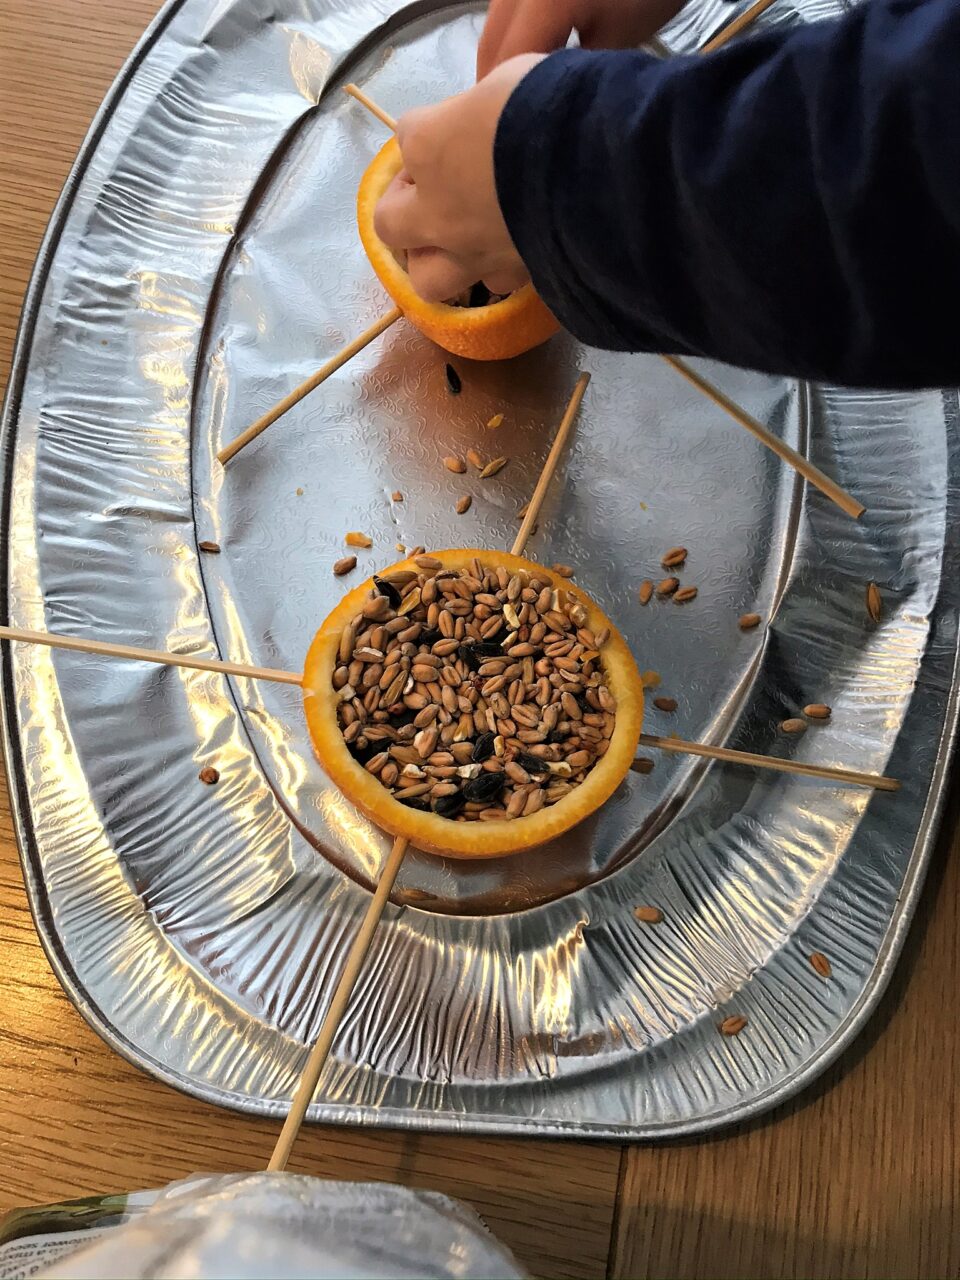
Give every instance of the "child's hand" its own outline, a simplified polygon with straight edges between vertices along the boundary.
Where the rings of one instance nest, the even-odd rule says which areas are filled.
[[[502,62],[519,54],[552,52],[564,47],[573,31],[577,30],[582,47],[594,49],[619,49],[636,47],[648,40],[680,10],[685,0],[491,0],[478,52],[477,75],[481,79]]]
[[[493,146],[499,117],[514,88],[541,57],[529,55],[508,60],[472,88],[437,105],[408,111],[400,120],[396,131],[405,166],[379,202],[374,219],[378,234],[391,248],[407,252],[407,268],[414,288],[425,300],[447,300],[482,280],[492,292],[507,293],[525,283],[529,276],[512,242],[499,207],[494,178]]]

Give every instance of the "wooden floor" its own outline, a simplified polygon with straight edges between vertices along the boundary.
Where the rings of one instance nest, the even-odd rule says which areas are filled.
[[[911,1278],[960,1276],[960,1020],[956,1014],[960,979],[958,821],[953,807],[901,966],[877,1016],[844,1060],[794,1105],[753,1126],[713,1140],[645,1148],[418,1137],[308,1129],[297,1146],[292,1168],[321,1175],[389,1180],[442,1190],[472,1203],[533,1274],[553,1277],[738,1277]],[[100,1191],[152,1186],[198,1170],[242,1170],[264,1166],[278,1127],[196,1103],[151,1080],[108,1051],[69,1004],[48,968],[26,905],[5,794],[0,823],[0,1209]],[[117,70],[156,8],[154,0],[0,0],[0,375],[7,370],[22,296],[46,220],[90,119]]]

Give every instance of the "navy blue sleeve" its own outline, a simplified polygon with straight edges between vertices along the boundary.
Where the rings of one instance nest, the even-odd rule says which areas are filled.
[[[906,388],[960,383],[960,329],[955,312],[960,292],[960,3],[956,0],[871,0],[841,19],[754,35],[711,55],[660,60],[646,53],[565,51],[548,57],[519,84],[501,118],[494,150],[498,193],[508,228],[539,292],[564,326],[589,345],[618,350],[702,354],[747,367],[851,385]]]

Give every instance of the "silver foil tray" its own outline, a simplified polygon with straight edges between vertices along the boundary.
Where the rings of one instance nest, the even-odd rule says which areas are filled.
[[[385,133],[338,85],[352,76],[395,114],[469,83],[482,12],[475,6],[360,0],[181,0],[164,8],[107,98],[57,209],[30,290],[4,417],[4,611],[13,623],[298,669],[312,634],[344,587],[330,572],[351,527],[374,536],[365,567],[391,562],[397,544],[508,546],[579,366],[594,374],[575,439],[530,552],[548,563],[566,559],[680,705],[672,717],[650,709],[649,728],[902,777],[897,796],[663,757],[650,777],[631,774],[603,813],[555,847],[478,867],[411,855],[360,981],[310,1115],[326,1121],[429,1129],[642,1138],[702,1131],[770,1108],[820,1072],[862,1026],[893,969],[926,866],[955,722],[957,637],[957,394],[860,394],[705,366],[726,390],[856,493],[869,509],[860,524],[847,519],[655,359],[585,351],[564,336],[508,366],[459,365],[464,392],[448,395],[443,355],[401,322],[222,472],[214,452],[389,305],[360,250],[352,211],[359,176]],[[385,852],[386,841],[329,786],[311,754],[295,689],[21,647],[2,656],[5,735],[28,893],[51,962],[75,1004],[110,1045],[150,1072],[199,1097],[258,1114],[283,1112]],[[494,447],[512,461],[459,518],[452,506],[467,482],[442,470],[443,453],[493,445],[484,423],[503,411]],[[687,545],[695,605],[639,607],[636,587],[671,543]],[[669,33],[673,49],[698,46],[729,12],[712,0]],[[834,706],[832,722],[786,742],[777,723],[814,699]],[[883,589],[884,621],[873,627],[863,605],[868,580]],[[654,903],[666,916],[657,928],[637,924],[633,906]],[[716,1030],[730,1012],[750,1020],[735,1040]],[[834,976],[825,982],[807,961],[814,949],[829,956]],[[799,10],[779,0],[764,22],[797,22]],[[737,616],[757,609],[769,625],[744,635]],[[216,788],[196,780],[207,762],[222,772]]]

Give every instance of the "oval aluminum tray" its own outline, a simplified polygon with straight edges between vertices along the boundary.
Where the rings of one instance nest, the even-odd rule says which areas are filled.
[[[58,207],[31,285],[6,408],[4,446],[5,613],[13,623],[298,669],[313,632],[345,585],[330,573],[350,527],[375,538],[364,567],[392,561],[396,544],[508,546],[578,367],[594,374],[574,442],[529,551],[546,562],[567,559],[679,705],[672,717],[651,708],[650,729],[902,777],[896,797],[663,756],[650,776],[630,775],[604,812],[555,848],[476,867],[411,855],[356,991],[310,1115],[328,1121],[438,1129],[647,1138],[700,1131],[770,1108],[820,1072],[862,1026],[894,966],[926,864],[955,722],[957,635],[957,394],[859,394],[705,366],[732,396],[811,456],[868,506],[862,522],[848,520],[655,359],[585,351],[564,336],[508,366],[459,365],[463,394],[447,393],[443,355],[401,322],[222,471],[215,451],[389,306],[359,248],[352,211],[357,182],[384,131],[338,88],[349,75],[394,113],[469,83],[481,15],[477,6],[367,0],[180,0],[163,10],[105,102]],[[282,1112],[385,853],[385,840],[329,786],[312,758],[295,690],[24,647],[2,658],[5,734],[28,892],[49,959],[79,1010],[116,1050],[178,1088],[240,1110]],[[637,586],[675,542],[691,548],[686,578],[701,588],[695,605],[637,604]],[[492,482],[449,476],[439,458],[471,446],[512,459]],[[686,14],[667,42],[675,49],[699,46],[728,13],[716,0]],[[812,700],[831,703],[834,717],[795,742],[777,735],[778,722]],[[870,579],[883,590],[884,620],[870,624],[863,596]],[[657,928],[638,924],[633,906],[654,903],[666,916]],[[750,1020],[735,1040],[716,1030],[730,1012]],[[799,10],[779,0],[763,21],[798,22]],[[736,618],[755,607],[766,626],[744,635]],[[816,949],[833,964],[827,982],[808,963]],[[465,487],[476,497],[467,517],[452,511]],[[216,788],[196,780],[208,762],[222,772]]]

